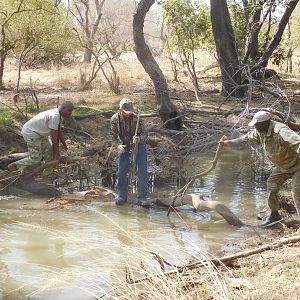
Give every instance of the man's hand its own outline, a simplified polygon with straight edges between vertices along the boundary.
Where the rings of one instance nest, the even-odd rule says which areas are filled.
[[[221,146],[225,146],[228,145],[230,140],[220,140],[219,143]]]
[[[126,146],[127,145],[118,145],[117,148],[117,152],[120,154],[125,152]]]
[[[140,143],[141,139],[140,136],[133,136],[133,143],[138,144],[136,143]]]

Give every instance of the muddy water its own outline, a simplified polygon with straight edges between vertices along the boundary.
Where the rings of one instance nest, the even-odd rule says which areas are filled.
[[[68,211],[60,210],[50,210],[44,200],[27,196],[16,198],[1,198],[0,207],[0,299],[78,299],[83,300],[97,298],[124,279],[124,266],[141,260],[146,250],[156,251],[172,263],[181,264],[191,256],[201,256],[207,251],[212,252],[229,251],[234,249],[230,244],[254,233],[248,229],[237,229],[229,225],[214,213],[194,213],[188,208],[181,208],[178,214],[173,213],[167,218],[165,209],[153,208],[149,210],[129,205],[118,207],[109,202],[94,202],[76,206]],[[236,151],[224,153],[216,169],[202,181],[197,182],[194,190],[208,195],[226,204],[244,221],[257,225],[256,214],[264,204],[265,187],[252,182],[250,167],[246,165],[249,161],[249,152]],[[199,158],[192,171],[197,173],[206,169],[209,165],[206,158]],[[158,197],[171,192],[176,188],[153,189],[152,197]]]

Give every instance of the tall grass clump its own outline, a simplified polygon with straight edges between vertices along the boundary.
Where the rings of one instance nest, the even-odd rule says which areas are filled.
[[[126,231],[115,221],[96,209],[88,207],[89,210],[107,223],[107,230],[102,230],[88,235],[78,230],[75,235],[45,227],[33,225],[26,223],[18,223],[24,230],[41,232],[57,242],[62,241],[64,245],[74,245],[64,247],[63,260],[69,262],[62,266],[52,267],[44,265],[38,265],[39,271],[34,274],[19,274],[25,283],[11,291],[12,294],[22,290],[27,297],[42,296],[44,292],[68,286],[79,288],[94,299],[106,299],[110,300],[133,299],[143,300],[206,299],[224,300],[230,298],[225,278],[233,277],[231,273],[222,263],[215,264],[215,259],[212,255],[202,250],[190,240],[188,248],[193,247],[193,255],[185,246],[181,248],[167,243],[158,251],[148,241],[148,237],[158,233],[150,230],[137,233]],[[170,229],[170,234],[175,233]]]

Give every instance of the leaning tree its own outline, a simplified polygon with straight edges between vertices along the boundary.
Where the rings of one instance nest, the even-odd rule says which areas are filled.
[[[136,12],[133,19],[133,32],[135,47],[135,52],[138,58],[142,65],[154,84],[155,90],[156,102],[158,106],[159,115],[164,123],[166,128],[178,130],[182,127],[182,123],[181,119],[178,115],[177,109],[170,99],[168,85],[166,80],[159,66],[155,60],[145,40],[143,29],[146,15],[152,5],[154,4],[155,0],[141,0],[138,5]]]

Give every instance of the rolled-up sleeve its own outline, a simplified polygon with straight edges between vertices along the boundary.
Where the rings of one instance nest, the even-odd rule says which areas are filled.
[[[289,144],[291,148],[293,148],[296,153],[300,154],[300,136],[295,132],[289,128],[288,127],[284,127],[280,129],[279,133],[283,140]]]

